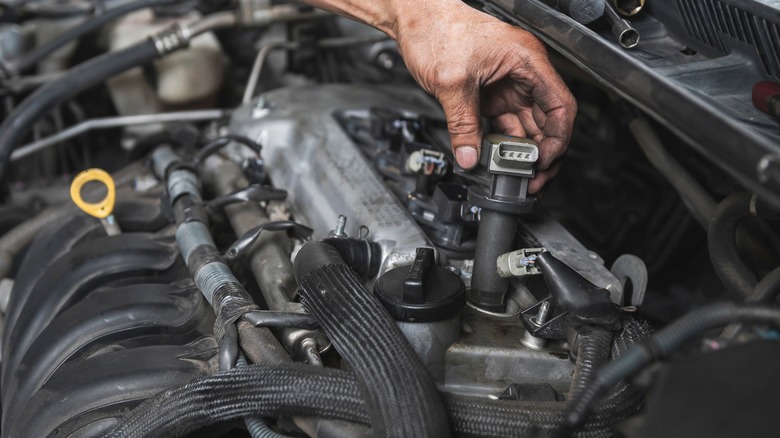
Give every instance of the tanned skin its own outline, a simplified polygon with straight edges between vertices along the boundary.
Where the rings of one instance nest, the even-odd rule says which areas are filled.
[[[460,167],[471,169],[478,163],[482,132],[480,115],[492,118],[495,127],[506,134],[532,138],[541,145],[537,176],[530,182],[529,191],[535,193],[558,172],[559,165],[555,160],[565,152],[570,138],[577,109],[575,100],[551,64],[544,45],[531,34],[472,8],[459,0],[304,0],[310,4],[364,22],[384,32],[397,41],[400,52],[411,74],[424,89],[438,99],[444,110],[455,156]]]

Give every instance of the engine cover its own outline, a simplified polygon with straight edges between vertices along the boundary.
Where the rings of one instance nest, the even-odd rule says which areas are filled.
[[[392,193],[376,170],[339,123],[335,115],[347,112],[353,115],[367,114],[372,108],[388,108],[411,117],[424,116],[443,120],[443,114],[437,104],[418,88],[393,86],[371,87],[332,84],[278,89],[263,94],[250,105],[238,108],[233,114],[229,131],[257,140],[263,147],[264,164],[274,186],[287,189],[290,207],[295,217],[315,230],[315,238],[326,237],[329,231],[334,229],[340,214],[349,217],[351,234],[356,235],[358,226],[365,225],[371,230],[370,239],[380,244],[383,250],[383,262],[380,273],[412,263],[417,247],[434,246],[409,212]],[[597,255],[586,248],[559,223],[537,208],[537,213],[525,216],[520,225],[520,232],[532,246],[545,247],[596,285],[609,290],[615,303],[622,302],[622,284],[605,266]]]
[[[381,272],[413,262],[416,247],[431,246],[429,240],[400,202],[388,191],[382,180],[333,116],[337,112],[347,110],[367,111],[373,107],[391,108],[412,114],[442,117],[440,109],[422,91],[401,87],[359,87],[352,85],[323,85],[314,87],[284,88],[265,93],[253,105],[241,107],[234,113],[231,124],[231,131],[257,140],[263,147],[263,157],[267,171],[274,185],[286,189],[294,216],[314,229],[315,237],[325,237],[336,225],[339,214],[348,217],[350,234],[356,235],[358,226],[363,225],[369,227],[371,239],[383,246],[383,262]]]

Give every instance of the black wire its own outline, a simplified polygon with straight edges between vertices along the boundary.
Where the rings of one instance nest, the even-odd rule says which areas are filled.
[[[197,166],[201,164],[210,156],[214,154],[232,142],[238,142],[250,148],[256,153],[260,155],[262,148],[260,144],[244,136],[232,134],[226,134],[210,142],[200,149],[193,159],[194,164]]]
[[[313,232],[312,229],[296,222],[295,221],[277,221],[267,222],[249,230],[241,236],[225,251],[224,258],[229,264],[242,257],[255,243],[263,231],[292,231],[296,237],[302,240],[306,240],[310,238]]]
[[[602,367],[588,386],[573,399],[567,408],[564,422],[554,436],[559,437],[570,436],[585,423],[598,400],[611,388],[642,370],[648,365],[659,359],[668,357],[687,342],[707,330],[720,327],[732,323],[746,323],[765,324],[780,328],[780,308],[771,307],[766,304],[740,304],[727,302],[713,304],[694,310],[675,321],[642,342],[631,346],[623,355]]]

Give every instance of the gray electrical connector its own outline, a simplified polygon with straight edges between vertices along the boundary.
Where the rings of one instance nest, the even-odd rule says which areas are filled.
[[[536,143],[524,138],[506,136],[495,134],[485,136],[485,141],[490,143],[491,151],[490,155],[491,159],[488,165],[488,172],[494,174],[503,174],[529,178],[534,177],[534,166],[539,157],[539,151]]]

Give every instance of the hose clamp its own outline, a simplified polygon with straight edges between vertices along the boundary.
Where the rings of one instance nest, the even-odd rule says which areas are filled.
[[[159,55],[162,56],[187,46],[192,35],[190,27],[185,24],[178,24],[164,30],[157,34],[150,37],[155,46]]]

